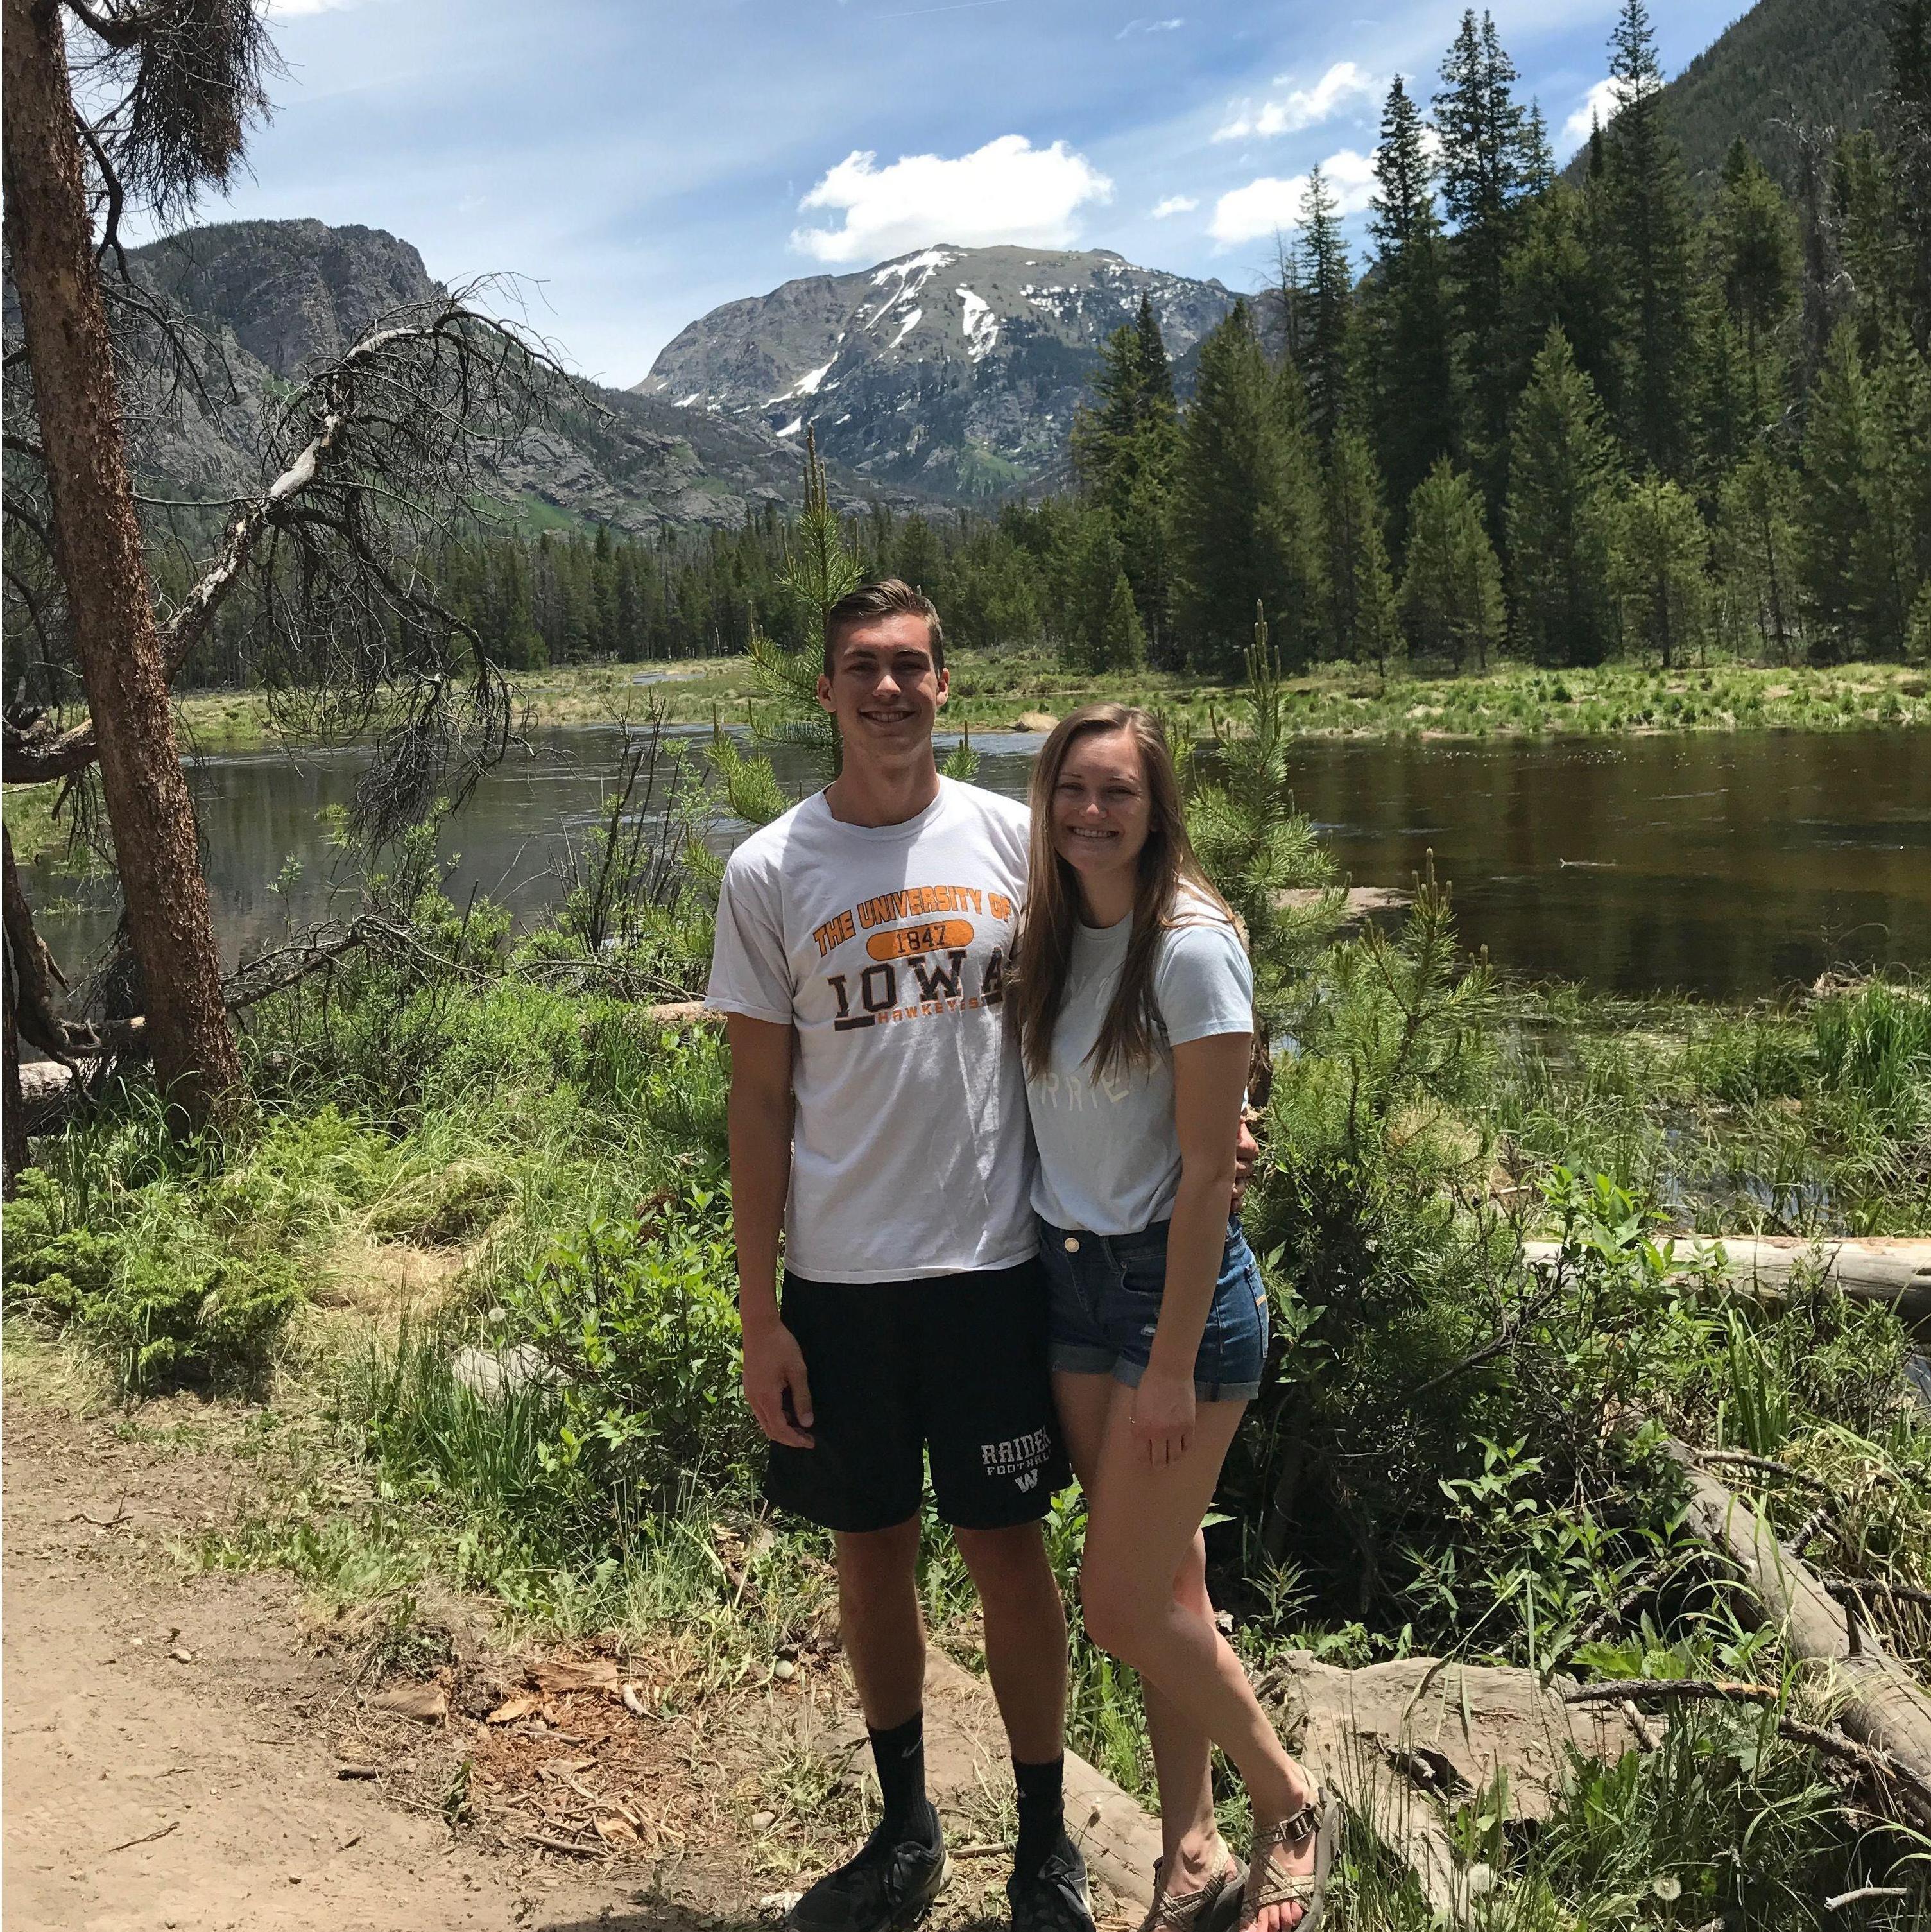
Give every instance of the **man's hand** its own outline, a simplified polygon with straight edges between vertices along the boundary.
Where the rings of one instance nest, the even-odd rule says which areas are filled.
[[[1175,1376],[1150,1364],[1134,1394],[1130,1430],[1136,1449],[1136,1457],[1156,1468],[1178,1462],[1190,1448],[1195,1422],[1195,1391],[1191,1372]]]
[[[1246,1110],[1243,1108],[1237,1135],[1235,1172],[1231,1212],[1238,1214],[1261,1150],[1249,1123]]]
[[[797,1340],[789,1329],[779,1322],[745,1333],[742,1378],[745,1393],[763,1434],[773,1442],[807,1450],[815,1446],[810,1432],[814,1418],[805,1362]]]

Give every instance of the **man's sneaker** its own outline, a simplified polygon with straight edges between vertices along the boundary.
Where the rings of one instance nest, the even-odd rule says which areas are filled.
[[[1014,1932],[1095,1932],[1086,1869],[1082,1856],[1069,1838],[1063,1836],[1060,1845],[1033,1874],[1023,1876],[1015,1871],[1006,1886]]]
[[[931,1838],[887,1838],[883,1824],[852,1859],[814,1884],[792,1909],[784,1922],[784,1932],[901,1932],[913,1924],[943,1892],[950,1880],[951,1868],[934,1818]]]

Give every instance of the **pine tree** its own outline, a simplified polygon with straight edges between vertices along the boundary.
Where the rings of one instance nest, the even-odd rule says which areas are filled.
[[[1895,184],[1900,220],[1897,236],[1908,264],[1904,276],[1909,329],[1920,352],[1931,353],[1931,0],[1892,0],[1887,27],[1891,68],[1880,116]]]
[[[1837,656],[1901,655],[1914,635],[1914,612],[1931,573],[1931,473],[1924,453],[1931,446],[1931,372],[1900,326],[1886,338],[1874,368],[1867,370],[1858,349],[1857,323],[1848,316],[1833,334],[1810,403],[1803,448],[1804,484],[1799,510],[1800,569],[1807,604],[1823,636],[1812,646]]]
[[[1507,368],[1506,386],[1510,397],[1519,396],[1551,327],[1560,328],[1570,343],[1577,362],[1607,404],[1614,398],[1617,373],[1615,317],[1618,300],[1613,251],[1606,242],[1602,193],[1593,185],[1579,190],[1561,181],[1524,211],[1520,240],[1506,262],[1503,335]]]
[[[1615,454],[1592,384],[1578,368],[1566,338],[1552,328],[1534,366],[1530,382],[1517,407],[1513,437],[1507,512],[1514,632],[1519,646],[1539,662],[1574,664],[1596,664],[1609,656],[1615,642],[1614,607],[1609,584]]]
[[[1413,654],[1450,661],[1459,670],[1472,661],[1480,669],[1501,647],[1505,627],[1501,568],[1483,524],[1480,497],[1471,478],[1444,458],[1438,460],[1412,496],[1408,511],[1409,539],[1400,594],[1401,614]]]
[[[1803,590],[1810,616],[1823,637],[1813,644],[1813,655],[1826,640],[1831,656],[1853,656],[1872,600],[1864,571],[1868,554],[1863,532],[1872,438],[1867,381],[1852,324],[1847,320],[1834,331],[1809,402],[1803,451],[1804,483],[1800,518],[1800,566]]]
[[[1610,74],[1618,89],[1619,106],[1606,135],[1606,184],[1624,292],[1623,353],[1627,366],[1620,413],[1624,442],[1636,455],[1671,476],[1687,472],[1693,348],[1690,310],[1692,267],[1690,204],[1679,148],[1667,128],[1662,96],[1664,82],[1644,0],[1626,0],[1610,42]]]
[[[1072,434],[1073,460],[1080,482],[1109,512],[1126,554],[1126,567],[1145,630],[1159,639],[1165,632],[1171,596],[1167,538],[1174,466],[1179,436],[1177,413],[1169,361],[1150,298],[1143,295],[1136,322],[1114,332],[1102,349],[1102,365],[1093,380],[1097,406],[1077,412]]]
[[[1666,670],[1706,641],[1709,612],[1708,533],[1693,500],[1678,484],[1651,471],[1635,483],[1615,506],[1612,572],[1624,642],[1640,651],[1654,653]]]
[[[1237,663],[1250,635],[1257,604],[1274,614],[1298,662],[1312,656],[1324,613],[1318,479],[1297,375],[1291,363],[1270,370],[1244,301],[1202,343],[1195,397],[1183,422],[1175,476],[1173,547],[1177,622],[1192,659],[1218,667]]]
[[[1795,224],[1792,209],[1784,195],[1739,135],[1730,149],[1709,220],[1710,253],[1729,314],[1742,332],[1747,352],[1754,360],[1786,316],[1795,290],[1798,268]]]
[[[1798,488],[1795,474],[1763,447],[1752,450],[1723,482],[1720,494],[1717,558],[1727,616],[1740,642],[1769,653],[1779,662],[1793,662],[1800,645],[1796,598],[1795,559],[1798,541]]]
[[[1450,251],[1462,359],[1471,388],[1471,448],[1492,502],[1499,501],[1504,487],[1510,390],[1501,341],[1506,261],[1516,237],[1517,209],[1523,194],[1525,129],[1524,112],[1513,95],[1516,71],[1497,38],[1492,16],[1485,13],[1479,25],[1472,9],[1465,12],[1460,30],[1441,68],[1444,88],[1434,97],[1443,202],[1453,231]]]
[[[1385,672],[1388,656],[1399,647],[1399,637],[1384,530],[1381,483],[1366,436],[1350,425],[1339,430],[1328,459],[1326,512],[1333,648],[1336,656],[1358,663],[1372,662]]]
[[[1362,292],[1361,337],[1368,417],[1372,428],[1376,456],[1395,508],[1398,540],[1403,536],[1408,500],[1435,461],[1458,446],[1457,398],[1453,362],[1445,246],[1438,217],[1422,118],[1398,74],[1387,95],[1375,164],[1378,190],[1373,202],[1371,230],[1377,245],[1374,269]]]
[[[1303,320],[1297,360],[1305,382],[1309,422],[1324,450],[1331,448],[1347,406],[1353,316],[1353,280],[1335,196],[1317,163],[1309,172],[1298,230],[1297,276]]]
[[[1145,662],[1146,638],[1130,583],[1123,568],[1117,574],[1099,636],[1095,668],[1104,670],[1128,670]]]

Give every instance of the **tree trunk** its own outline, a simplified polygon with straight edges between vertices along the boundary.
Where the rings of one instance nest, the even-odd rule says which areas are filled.
[[[94,729],[130,939],[142,973],[157,1081],[190,1124],[225,1109],[241,1089],[239,1056],[224,1008],[208,893],[199,863],[193,810],[179,756],[126,460],[107,326],[92,242],[58,7],[52,0],[4,0],[5,226],[46,460],[55,556],[67,592],[74,640]]]
[[[20,1074],[13,963],[10,946],[0,965],[0,997],[4,997],[4,1019],[0,1021],[0,1043],[4,1043],[4,1068],[0,1070],[0,1136],[4,1143],[4,1198],[12,1199],[19,1172],[27,1165],[28,1150]]]

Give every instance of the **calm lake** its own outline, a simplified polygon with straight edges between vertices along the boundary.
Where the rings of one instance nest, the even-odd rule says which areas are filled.
[[[1316,820],[1339,866],[1358,885],[1406,885],[1432,848],[1440,875],[1452,881],[1462,938],[1514,972],[1572,978],[1633,995],[1664,988],[1719,998],[1755,996],[1810,980],[1831,963],[1931,964],[1931,736],[1872,731],[1810,735],[1781,732],[1471,743],[1310,740],[1295,754],[1297,802]],[[356,910],[354,869],[325,840],[322,811],[348,802],[364,758],[352,753],[292,758],[280,752],[206,759],[193,776],[224,956],[286,929]],[[589,728],[541,733],[484,782],[448,828],[445,850],[456,862],[448,890],[459,904],[476,890],[533,918],[556,895],[564,850],[595,823],[616,769],[621,742],[616,730]],[[35,903],[70,902],[41,918],[43,932],[71,974],[109,937],[112,914],[52,861],[28,869]],[[1011,795],[1022,793],[1039,738],[980,736],[981,782]]]

